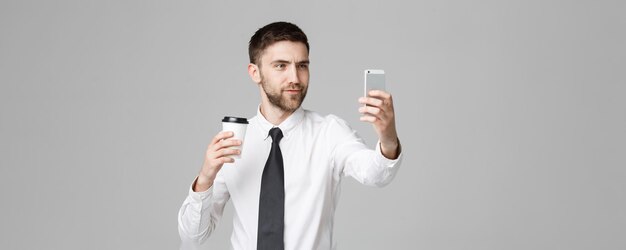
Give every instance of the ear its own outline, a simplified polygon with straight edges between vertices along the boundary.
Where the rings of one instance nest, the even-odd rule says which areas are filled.
[[[248,66],[248,72],[251,79],[257,84],[261,82],[260,71],[259,67],[256,65],[252,63],[251,62]]]

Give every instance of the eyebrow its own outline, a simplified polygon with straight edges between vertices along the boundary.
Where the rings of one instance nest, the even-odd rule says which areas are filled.
[[[275,60],[270,63],[271,64],[281,63],[286,64],[290,64],[291,62],[291,61],[279,59],[280,60]],[[296,62],[296,64],[310,64],[310,60],[306,59],[308,60],[304,60]]]

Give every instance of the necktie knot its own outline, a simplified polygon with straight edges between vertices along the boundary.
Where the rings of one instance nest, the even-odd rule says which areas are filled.
[[[273,143],[279,143],[280,141],[283,137],[282,131],[278,127],[274,127],[269,131],[269,135],[272,137]]]

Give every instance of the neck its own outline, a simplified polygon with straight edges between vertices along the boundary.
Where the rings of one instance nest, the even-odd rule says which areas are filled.
[[[276,126],[280,124],[285,120],[292,114],[296,111],[285,111],[275,106],[268,102],[262,102],[260,107],[260,111],[261,113],[267,121]]]

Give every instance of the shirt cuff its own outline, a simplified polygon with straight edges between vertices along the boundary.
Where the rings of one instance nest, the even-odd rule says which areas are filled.
[[[382,154],[382,150],[380,144],[381,144],[380,140],[379,140],[376,145],[376,150],[375,148],[376,154],[376,161],[380,164],[378,165],[389,166],[389,167],[393,166],[401,160],[403,153],[401,149],[401,145],[399,142],[398,147],[398,151],[399,149],[400,153],[396,159],[390,159],[386,157]]]
[[[193,187],[197,181],[198,177],[196,177],[190,186],[189,191],[189,195],[194,201],[201,202],[209,198],[213,191],[213,186],[209,187],[206,191],[196,192],[193,190]]]

